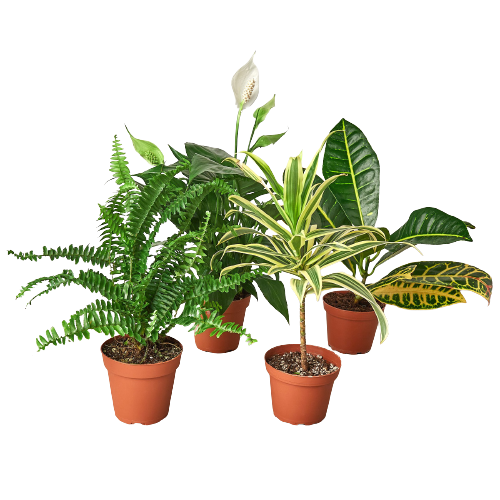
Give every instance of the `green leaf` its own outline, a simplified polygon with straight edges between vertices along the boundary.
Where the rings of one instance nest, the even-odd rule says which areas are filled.
[[[205,157],[220,164],[224,159],[233,156],[223,150],[216,148],[205,146],[203,146],[187,142],[189,143],[185,143],[186,154],[189,160],[192,160],[195,154]]]
[[[413,263],[398,267],[381,280],[368,286],[371,291],[382,302],[406,309],[434,309],[461,302],[466,302],[460,290],[471,291],[483,297],[489,302],[491,297],[492,289],[492,279],[487,273],[473,266],[457,262],[435,261],[422,261]],[[416,266],[411,272],[411,278],[403,277],[395,281],[390,281],[391,277],[400,274],[402,270],[410,266]]]
[[[274,192],[281,197],[283,194],[283,187],[279,184],[272,171],[268,164],[258,156],[248,151],[244,151],[243,153],[251,157],[264,174]]]
[[[255,279],[255,281],[267,301],[279,312],[283,315],[285,319],[289,322],[289,313],[286,298],[285,287],[281,281],[262,276]]]
[[[314,265],[308,269],[299,271],[300,274],[307,280],[310,285],[316,296],[317,300],[319,300],[322,289],[322,282],[321,269],[318,265]]]
[[[254,130],[258,127],[258,125],[264,121],[267,116],[267,115],[271,109],[275,106],[275,94],[272,99],[262,106],[256,109],[253,115],[255,119]]]
[[[323,172],[325,179],[345,172],[349,176],[331,185],[330,189],[353,225],[375,225],[377,219],[379,202],[379,174],[380,168],[377,156],[365,136],[360,129],[343,119],[331,130],[339,130],[343,133],[332,134],[327,141],[323,163]]]
[[[446,244],[461,240],[466,241],[472,241],[465,222],[438,209],[430,207],[426,207],[412,212],[407,222],[400,228],[392,234],[390,240],[395,242],[406,241],[415,244],[428,244],[435,245]]]
[[[233,167],[222,165],[204,156],[195,153],[191,159],[191,167],[189,173],[189,180],[191,183],[193,179],[202,174],[207,173],[213,174],[214,176],[221,175],[235,175],[244,176],[244,173],[240,169]]]
[[[303,185],[303,178],[302,159],[300,154],[299,156],[290,158],[284,173],[283,204],[284,210],[291,222],[293,226],[295,226],[301,214],[302,209],[301,196]]]
[[[331,190],[332,189],[327,189],[323,194],[318,210],[315,214],[317,218],[313,222],[319,227],[337,227],[345,225],[351,225],[351,222],[345,214],[340,204],[336,199]],[[321,184],[323,181],[320,176],[316,176],[313,184]]]
[[[153,165],[158,165],[164,163],[164,156],[160,149],[154,144],[148,141],[144,140],[136,139],[130,132],[125,125],[127,131],[129,134],[135,149],[146,161]]]
[[[379,301],[402,308],[407,309],[421,310],[428,309],[434,309],[458,303],[465,303],[466,301],[461,292],[457,289],[435,285],[416,283],[412,283],[407,280],[402,281],[395,281],[377,288],[381,284],[378,282],[369,286]]]
[[[274,144],[282,137],[287,133],[285,131],[284,133],[271,135],[264,135],[258,138],[256,142],[251,147],[249,151],[252,152],[259,148],[261,148]]]
[[[235,297],[236,293],[235,289],[230,289],[226,292],[218,290],[214,292],[209,295],[209,302],[217,302],[221,307],[220,312],[221,314],[225,312],[231,304]]]
[[[390,241],[397,242],[408,242],[414,244],[424,244],[437,245],[446,244],[458,241],[467,241],[471,242],[472,240],[467,228],[468,224],[459,219],[444,212],[438,209],[430,207],[426,207],[412,212],[407,222],[390,236]],[[386,253],[380,258],[375,267],[376,267],[405,250],[409,247],[399,247],[395,245],[388,245]]]

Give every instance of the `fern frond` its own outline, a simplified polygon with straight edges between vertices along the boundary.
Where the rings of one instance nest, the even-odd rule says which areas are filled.
[[[22,297],[26,292],[30,291],[37,285],[44,282],[47,282],[47,289],[34,296],[28,303],[27,305],[31,305],[32,301],[37,297],[41,295],[46,294],[62,285],[65,286],[72,283],[75,278],[73,272],[70,270],[64,270],[63,272],[57,275],[52,276],[48,277],[42,277],[37,279],[30,282],[22,288],[16,297],[16,299]]]
[[[50,344],[56,345],[63,344],[67,341],[74,341],[75,337],[79,340],[85,338],[90,339],[90,330],[113,336],[117,333],[122,336],[128,335],[134,338],[140,343],[145,344],[145,341],[140,334],[141,325],[136,323],[135,319],[129,314],[116,312],[114,305],[111,303],[103,301],[96,301],[85,308],[74,313],[68,322],[64,321],[62,323],[65,335],[59,336],[54,327],[46,331],[46,337],[40,335],[36,341],[39,350],[43,350]]]
[[[124,153],[120,142],[115,134],[112,147],[113,153],[111,159],[110,169],[121,191],[127,191],[136,188],[136,184],[131,175],[128,166],[128,162]]]
[[[195,334],[201,333],[208,329],[213,329],[209,336],[217,336],[218,339],[224,332],[230,332],[235,333],[241,336],[246,336],[246,342],[250,345],[258,341],[250,336],[252,335],[247,333],[245,328],[238,325],[233,322],[222,323],[224,316],[220,316],[210,315],[210,317],[205,316],[205,318],[199,317],[191,317],[189,323],[192,324],[192,328],[188,331],[195,331]]]
[[[74,262],[77,264],[80,260],[86,263],[91,263],[94,265],[98,265],[102,268],[108,266],[109,262],[107,258],[107,253],[105,248],[100,247],[96,249],[88,245],[84,248],[81,244],[78,248],[71,245],[66,248],[49,249],[44,246],[41,254],[36,254],[32,251],[24,253],[22,252],[16,253],[12,250],[8,250],[8,255],[14,255],[17,259],[24,260],[36,261],[44,257],[48,257],[52,260],[61,258],[65,258]]]

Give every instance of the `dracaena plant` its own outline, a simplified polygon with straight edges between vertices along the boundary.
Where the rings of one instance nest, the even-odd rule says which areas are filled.
[[[228,194],[236,195],[253,202],[269,215],[275,218],[278,214],[276,208],[271,202],[257,200],[267,194],[261,183],[245,176],[240,169],[225,160],[232,155],[222,149],[185,142],[185,152],[181,152],[169,146],[176,160],[173,164],[166,165],[162,151],[153,143],[135,138],[129,131],[135,150],[154,167],[136,175],[148,184],[153,177],[181,167],[181,178],[175,180],[181,189],[196,191],[196,197],[192,199],[189,230],[193,230],[201,224],[207,211],[211,214],[205,238],[205,248],[204,265],[200,267],[199,274],[217,276],[222,268],[244,263],[250,269],[251,260],[250,256],[239,254],[227,254],[212,270],[209,263],[217,249],[217,243],[224,234],[233,228],[241,226],[250,226],[259,231],[266,231],[265,227],[240,212],[233,212],[228,219],[226,215],[234,209],[235,205],[225,196],[221,196],[210,187],[215,183],[225,188]],[[230,289],[226,292],[216,291],[209,297],[212,304],[219,304],[219,309],[224,312],[238,293],[249,293],[257,298],[257,287],[268,302],[288,320],[289,316],[284,286],[280,280],[263,275],[248,280],[236,289]],[[259,90],[259,73],[252,57],[248,62],[233,75],[232,86],[238,111],[235,139],[237,149],[239,126],[242,111],[253,105]],[[275,105],[275,96],[253,113],[254,121],[247,148],[251,152],[276,143],[284,134],[263,135],[254,141],[254,134]],[[243,234],[238,241],[243,245],[254,238]],[[180,219],[174,216],[171,221],[179,227]]]
[[[380,322],[382,341],[387,337],[388,325],[383,312],[366,286],[356,279],[343,272],[324,274],[326,268],[365,251],[386,244],[384,231],[369,226],[329,228],[317,228],[311,221],[322,200],[323,195],[330,185],[341,178],[344,174],[333,176],[319,184],[314,184],[319,157],[326,139],[307,168],[303,169],[301,155],[290,158],[284,173],[284,185],[279,183],[267,163],[251,152],[244,152],[252,158],[265,176],[270,187],[249,167],[235,158],[229,160],[248,177],[261,184],[268,193],[279,215],[280,221],[270,216],[254,203],[236,194],[228,198],[242,209],[235,210],[254,220],[260,225],[268,229],[271,233],[265,234],[248,227],[235,228],[225,234],[218,243],[224,244],[242,235],[257,237],[260,241],[246,244],[230,244],[213,256],[215,261],[217,256],[233,253],[251,256],[255,264],[269,275],[281,272],[292,274],[290,284],[300,303],[300,345],[302,370],[308,370],[305,322],[305,298],[308,293],[314,293],[319,301],[321,291],[337,286],[345,287],[368,301],[372,306]],[[221,277],[243,266],[238,264],[222,269]],[[362,235],[366,240],[358,239]]]
[[[331,135],[326,144],[323,162],[323,173],[326,180],[344,173],[343,182],[331,184],[318,211],[316,221],[321,227],[335,227],[347,225],[376,225],[379,206],[380,168],[377,156],[362,131],[343,118],[332,130],[337,132]],[[451,261],[420,261],[397,267],[380,280],[366,286],[379,301],[408,309],[433,309],[466,301],[461,292],[465,290],[475,292],[489,301],[492,293],[492,280],[489,274],[472,265]],[[378,267],[408,248],[398,244],[402,242],[416,244],[442,245],[458,241],[473,241],[467,229],[474,228],[471,224],[435,208],[428,207],[413,211],[403,226],[391,233],[385,228],[381,228],[390,243],[382,255],[383,247],[370,249],[343,261],[354,276],[359,275],[364,284]]]
[[[212,327],[216,336],[228,331],[247,336],[249,344],[254,341],[245,329],[231,323],[222,324],[222,317],[213,312],[209,317],[203,312],[210,310],[209,295],[215,291],[225,291],[239,287],[245,280],[254,278],[258,273],[252,272],[230,275],[227,280],[220,281],[210,276],[198,276],[197,272],[203,262],[210,215],[206,213],[195,230],[189,229],[193,212],[193,203],[199,188],[194,186],[187,190],[177,184],[175,176],[182,168],[171,169],[168,173],[152,177],[146,186],[139,185],[130,174],[126,159],[119,141],[114,137],[111,170],[119,187],[118,192],[109,199],[105,205],[100,205],[100,225],[101,245],[97,247],[70,246],[66,248],[49,249],[44,247],[42,253],[16,253],[8,251],[19,259],[36,261],[45,257],[52,260],[63,258],[76,263],[83,261],[109,270],[109,276],[91,269],[76,274],[69,268],[56,275],[33,280],[20,290],[18,298],[42,283],[47,286],[35,298],[63,286],[76,284],[104,297],[75,312],[68,320],[62,322],[63,330],[61,336],[53,327],[36,340],[39,349],[89,337],[91,330],[111,335],[128,335],[137,348],[144,350],[144,361],[148,347],[154,349],[160,338],[176,325],[191,326],[201,331]],[[163,224],[176,215],[180,230],[161,243],[155,242],[156,235]],[[228,194],[226,187],[215,181],[206,185],[219,194]]]

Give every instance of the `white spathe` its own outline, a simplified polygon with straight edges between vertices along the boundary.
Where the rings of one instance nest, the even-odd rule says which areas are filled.
[[[256,53],[254,53],[248,62],[237,71],[234,75],[231,82],[236,102],[236,106],[239,107],[242,101],[245,101],[242,109],[245,109],[253,104],[258,96],[259,90],[259,72],[257,66],[254,64],[253,59]]]

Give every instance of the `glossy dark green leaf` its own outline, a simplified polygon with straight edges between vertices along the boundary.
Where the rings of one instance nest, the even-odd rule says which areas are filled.
[[[330,136],[326,143],[323,164],[323,172],[325,179],[346,172],[347,176],[339,179],[335,182],[329,188],[353,225],[368,225],[375,226],[378,214],[380,181],[380,168],[377,156],[362,131],[358,127],[343,119],[331,130],[339,131]]]
[[[175,162],[174,164],[168,165],[157,165],[141,173],[133,174],[132,175],[140,178],[147,182],[152,178],[159,174],[167,172],[175,169],[180,166],[179,162]]]
[[[430,207],[426,207],[412,212],[407,222],[390,236],[390,241],[399,242],[406,242],[414,244],[424,244],[437,245],[446,244],[458,241],[473,241],[467,228],[473,226],[465,222],[438,209]],[[377,264],[377,266],[411,247],[393,246],[389,245],[386,252],[381,258]]]
[[[204,156],[195,153],[191,159],[191,165],[189,175],[189,181],[191,181],[198,176],[205,173],[209,173],[215,175],[233,175],[244,176],[244,173],[238,168],[227,165],[222,165]]]
[[[233,156],[223,150],[216,148],[205,146],[198,145],[193,143],[185,143],[186,154],[189,160],[192,160],[195,154],[203,156],[215,162],[220,163],[225,159]]]
[[[404,241],[415,244],[426,244],[437,245],[451,243],[457,241],[472,241],[465,222],[438,209],[430,207],[426,207],[412,212],[407,222],[400,228],[391,235],[391,241]]]
[[[259,277],[254,279],[267,301],[279,312],[283,315],[285,319],[289,322],[289,316],[288,307],[286,299],[285,288],[281,281],[266,277]]]

